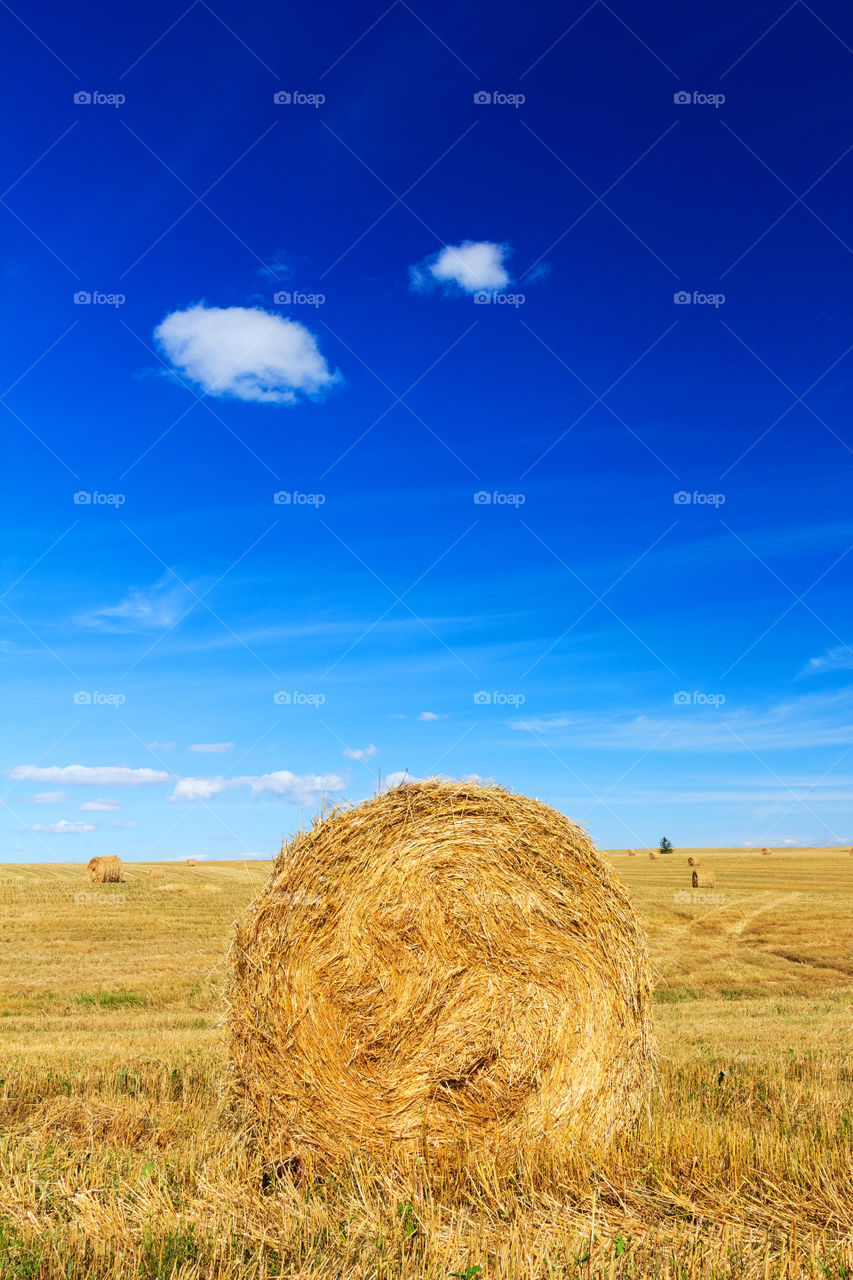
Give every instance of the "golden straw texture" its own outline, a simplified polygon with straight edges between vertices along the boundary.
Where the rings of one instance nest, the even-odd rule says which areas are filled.
[[[115,855],[94,856],[87,865],[87,873],[89,881],[95,883],[119,883],[123,881],[121,858]]]
[[[358,1148],[385,1155],[393,1151],[467,1152],[512,1159],[531,1141],[555,1150],[585,1143],[600,1147],[633,1121],[645,1098],[654,1074],[650,975],[646,944],[624,889],[581,828],[550,807],[495,786],[435,779],[394,788],[354,808],[337,809],[283,847],[269,881],[239,923],[232,946],[228,1020],[235,1086],[272,1158],[311,1154],[333,1160]]]
[[[715,884],[715,873],[712,871],[698,871],[694,870],[692,873],[692,888],[713,888]]]

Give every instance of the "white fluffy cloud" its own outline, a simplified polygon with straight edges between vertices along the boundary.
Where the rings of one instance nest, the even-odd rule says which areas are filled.
[[[46,825],[36,824],[32,827],[32,831],[53,834],[77,834],[90,832],[96,829],[95,825],[81,822],[75,823],[68,822],[67,820],[63,820],[56,823]]]
[[[176,369],[210,395],[267,403],[295,403],[300,395],[315,396],[339,380],[339,374],[330,370],[312,333],[299,322],[255,308],[234,307],[220,308],[199,304],[167,315],[154,331],[154,337]]]
[[[226,743],[198,744],[188,746],[188,751],[199,753],[223,753],[233,748],[234,742],[224,742]]]
[[[61,791],[53,791],[34,794],[25,798],[28,802],[40,804],[63,803],[67,802],[69,798],[67,794]]]
[[[377,754],[377,748],[372,743],[364,749],[353,749],[345,748],[342,753],[347,758],[359,761],[367,761]]]
[[[296,775],[286,770],[282,770],[258,776],[189,778],[179,779],[169,799],[173,801],[208,800],[226,791],[249,788],[254,796],[268,794],[294,804],[311,804],[324,793],[341,791],[346,784],[346,778],[337,774],[315,775]]]
[[[458,288],[464,292],[472,294],[482,290],[501,289],[511,281],[503,261],[509,252],[508,245],[494,242],[466,240],[457,245],[447,246],[437,254],[409,270],[412,288],[423,290],[441,285]]]
[[[135,787],[170,781],[171,774],[146,768],[134,769],[124,766],[108,766],[92,767],[77,765],[42,767],[23,765],[10,769],[10,776],[13,780],[46,782],[68,785],[92,785],[100,787]]]
[[[172,750],[178,745],[174,742],[155,742],[157,741],[148,744],[146,749],[155,752],[167,752]]]
[[[439,720],[440,716],[436,713],[427,711],[423,711],[416,717],[420,721],[426,721],[426,722]]]
[[[78,806],[78,810],[86,812],[109,812],[118,810],[119,806],[117,802],[105,799],[95,799],[97,800],[87,801]]]

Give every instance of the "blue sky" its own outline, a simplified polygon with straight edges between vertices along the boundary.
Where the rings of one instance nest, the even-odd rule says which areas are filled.
[[[587,825],[599,845],[716,845],[849,843],[853,766],[851,316],[850,115],[853,19],[842,3],[618,4],[314,6],[196,4],[0,10],[3,39],[14,70],[0,86],[7,121],[2,184],[4,523],[2,636],[5,707],[3,861],[266,855],[326,798],[359,800],[394,776],[478,775],[543,798]]]

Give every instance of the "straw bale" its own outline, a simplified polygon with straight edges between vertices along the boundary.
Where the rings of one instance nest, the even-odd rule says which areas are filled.
[[[654,1053],[650,973],[644,936],[621,884],[582,829],[552,808],[497,786],[433,779],[396,787],[356,807],[335,809],[283,847],[267,884],[238,923],[232,947],[227,1018],[235,1089],[264,1149],[274,1160],[310,1154],[332,1163],[352,1152],[456,1152],[514,1158],[532,1141],[556,1152],[569,1146],[602,1147],[635,1120],[651,1086]]]
[[[117,855],[108,855],[92,857],[87,865],[88,880],[93,883],[123,883],[122,865],[121,860]]]

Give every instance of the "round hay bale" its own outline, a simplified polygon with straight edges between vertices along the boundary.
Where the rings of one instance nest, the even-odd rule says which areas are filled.
[[[196,867],[196,860],[189,857],[186,861],[186,865],[189,867]]]
[[[700,865],[700,859],[690,855],[687,859],[688,866],[692,867]]]
[[[635,857],[636,855],[636,850],[632,849],[628,849],[627,852],[627,856],[630,857]],[[853,850],[850,851],[853,852]]]
[[[332,1163],[358,1149],[378,1155],[399,1151],[470,1152],[512,1159],[533,1140],[555,1151],[591,1142],[600,1148],[634,1120],[652,1081],[653,1045],[650,972],[645,940],[623,888],[583,830],[550,807],[495,786],[435,779],[392,788],[355,808],[337,809],[283,847],[268,882],[238,924],[231,951],[231,977],[227,1012],[234,1085],[268,1155],[274,1159],[313,1154]]]
[[[651,850],[648,855],[650,860],[659,860],[660,854],[655,850]]]
[[[115,855],[92,857],[87,865],[88,880],[93,883],[122,883],[123,879],[121,859]]]
[[[712,871],[698,871],[694,870],[692,873],[692,888],[713,888],[715,884],[715,873]]]
[[[765,847],[761,849],[761,854],[764,856],[771,856],[773,851],[769,848]]]
[[[164,879],[164,872],[159,870],[149,869],[147,873],[149,878],[156,879]]]

